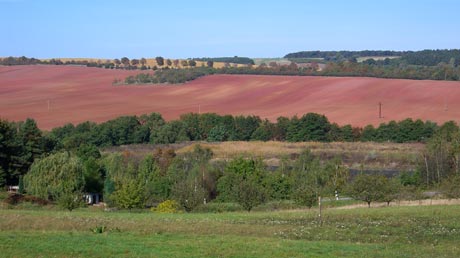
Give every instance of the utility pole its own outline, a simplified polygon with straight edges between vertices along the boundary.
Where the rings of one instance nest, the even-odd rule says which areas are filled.
[[[379,102],[379,119],[383,118],[382,117],[382,104],[383,103]]]

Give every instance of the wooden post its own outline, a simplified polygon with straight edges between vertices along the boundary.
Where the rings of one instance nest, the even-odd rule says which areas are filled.
[[[319,212],[319,216],[320,226],[322,226],[322,207],[321,200],[321,196],[318,197]]]

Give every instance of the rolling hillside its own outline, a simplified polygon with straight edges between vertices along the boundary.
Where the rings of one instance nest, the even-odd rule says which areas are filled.
[[[70,66],[25,66],[0,67],[0,118],[12,120],[22,120],[28,117],[36,119],[41,128],[48,129],[68,123],[78,123],[88,120],[100,122],[123,115],[129,115],[159,112],[167,119],[174,119],[187,112],[215,112],[221,114],[235,114],[256,115],[273,120],[280,116],[290,116],[313,112],[326,115],[332,122],[360,126],[410,118],[442,122],[460,119],[460,82],[402,80],[370,78],[273,76],[243,75],[217,75],[205,77],[183,85],[119,86],[111,86],[115,78],[122,78],[140,71],[113,70]],[[379,102],[381,102],[383,119],[378,117]]]

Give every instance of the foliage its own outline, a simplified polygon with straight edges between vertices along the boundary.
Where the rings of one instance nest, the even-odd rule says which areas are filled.
[[[427,143],[425,152],[423,153],[419,163],[419,168],[421,181],[426,185],[439,184],[444,179],[454,175],[460,174],[460,130],[456,123],[451,121],[452,122],[447,122],[438,129],[436,131],[431,139]]]
[[[178,213],[180,208],[179,203],[178,203],[174,200],[166,200],[162,202],[155,208],[151,208],[151,211],[159,213]]]
[[[91,229],[90,228],[91,232],[92,232],[96,234],[101,234],[105,232],[106,232],[107,228],[106,226],[97,226],[95,227]]]
[[[27,193],[45,199],[59,201],[59,199],[65,197],[68,201],[70,195],[80,197],[76,199],[82,198],[82,193],[85,182],[84,183],[83,167],[80,160],[66,152],[53,154],[45,158],[35,161],[31,167],[30,172],[24,176],[24,186]]]
[[[316,191],[311,187],[305,186],[307,185],[302,185],[294,191],[293,196],[293,200],[298,204],[310,208],[317,204],[318,202],[318,196]]]
[[[117,190],[113,194],[113,199],[117,206],[121,208],[130,210],[134,208],[144,208],[143,189],[135,180],[131,180],[120,185]]]
[[[363,201],[367,203],[369,208],[371,203],[371,202],[380,201],[384,200],[386,189],[387,189],[388,179],[381,175],[375,175],[361,174],[356,176],[349,187],[348,194],[355,199]]]
[[[206,58],[195,58],[192,60],[208,62],[208,66],[213,67],[211,66],[209,64],[209,62],[219,62],[228,63],[253,65],[255,64],[253,60],[251,58],[245,57],[241,57],[236,56],[232,57],[226,57]]]
[[[442,62],[449,63],[453,58],[453,65],[456,66],[460,63],[460,49],[442,50],[436,50],[408,51],[384,51],[380,50],[374,51],[367,50],[361,51],[305,51],[287,54],[285,57],[294,60],[300,58],[321,58],[327,61],[341,61],[352,60],[361,57],[401,57],[395,62],[400,63],[405,63],[411,65],[435,66]]]
[[[172,188],[171,193],[172,197],[178,202],[180,206],[188,212],[192,211],[199,205],[204,202],[206,196],[203,188],[196,180],[190,179],[188,180],[182,180],[174,184]]]
[[[71,211],[81,206],[82,206],[83,202],[82,197],[82,192],[78,191],[74,191],[66,189],[65,190],[58,193],[56,197],[57,204],[62,208]]]
[[[309,113],[298,119],[296,116],[292,119],[287,131],[286,137],[288,141],[294,142],[305,141],[328,141],[327,135],[330,130],[331,126],[327,118],[323,115],[313,113]]]
[[[366,50],[362,51],[303,51],[294,53],[290,53],[284,56],[284,58],[323,58],[327,60],[333,60],[348,59],[360,57],[377,56],[400,56],[404,53],[400,51],[375,51]]]
[[[156,57],[155,59],[158,66],[163,66],[164,64],[164,58],[160,56]]]
[[[23,194],[25,193],[24,184],[24,180],[23,176],[21,176],[19,177],[18,188],[18,192],[19,194]]]
[[[5,185],[6,181],[6,174],[2,167],[0,167],[0,187],[3,187]]]
[[[242,180],[236,183],[238,184],[232,188],[236,191],[236,200],[243,208],[249,212],[255,207],[266,202],[267,198],[267,191],[264,186],[259,184],[253,180]]]
[[[266,177],[266,173],[264,173],[261,161],[252,159],[244,159],[241,157],[232,161],[226,166],[224,174],[218,181],[217,188],[219,195],[221,201],[234,201],[240,204],[245,210],[249,211],[254,207],[265,202],[268,198],[268,189],[265,187],[264,182]]]
[[[454,175],[450,177],[442,182],[441,187],[440,187],[442,192],[446,197],[451,198],[460,198],[460,175]]]
[[[191,81],[203,76],[208,75],[215,73],[215,69],[204,67],[197,67],[199,68],[181,69],[167,69],[159,70],[152,74],[148,73],[141,73],[133,76],[129,76],[125,78],[124,83],[128,85],[133,84],[162,84],[166,83],[171,84],[177,84],[184,83],[188,81]],[[191,59],[187,65],[194,67],[196,64]]]

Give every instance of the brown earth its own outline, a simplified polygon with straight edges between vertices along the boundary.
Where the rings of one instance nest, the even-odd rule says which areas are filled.
[[[100,122],[123,115],[129,115],[159,112],[167,119],[174,119],[187,112],[215,112],[220,114],[247,115],[256,115],[273,120],[280,116],[302,115],[309,112],[314,112],[326,115],[329,119],[342,125],[349,124],[359,126],[409,118],[431,120],[439,123],[460,118],[460,82],[428,81],[347,77],[305,77],[283,76],[231,75],[217,75],[209,76],[181,85],[111,86],[115,78],[123,79],[140,71],[107,70],[103,69],[72,66],[24,66],[0,67],[0,117],[9,120],[23,120],[28,117],[36,119],[41,128],[48,129],[68,123],[77,123],[89,120]],[[383,118],[379,118],[379,102],[382,103]]]

